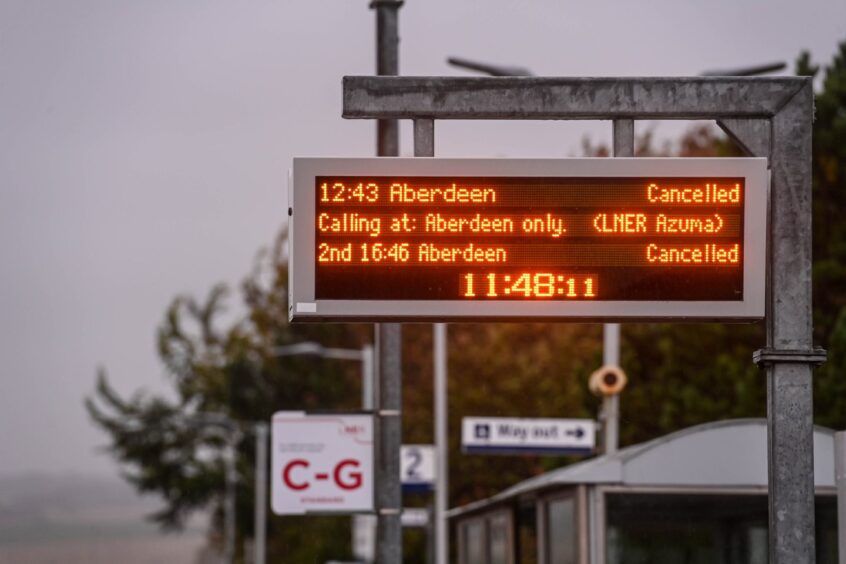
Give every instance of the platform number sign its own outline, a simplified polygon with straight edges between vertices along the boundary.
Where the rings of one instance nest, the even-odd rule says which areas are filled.
[[[435,450],[433,445],[403,445],[401,448],[401,482],[404,490],[427,490],[432,488],[435,480]]]

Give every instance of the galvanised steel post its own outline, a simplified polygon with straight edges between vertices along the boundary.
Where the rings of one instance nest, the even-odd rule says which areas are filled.
[[[370,7],[376,11],[376,41],[377,45],[376,68],[376,74],[382,76],[395,76],[399,74],[399,57],[398,12],[403,2],[402,0],[371,0]],[[377,156],[399,156],[399,131],[397,119],[379,119],[377,123]]]
[[[447,325],[443,323],[434,324],[434,375],[435,405],[434,403],[436,465],[435,500],[433,511],[433,526],[435,538],[435,564],[447,564],[449,556],[449,531],[446,513],[449,507],[449,483],[448,464],[449,446],[448,437],[447,348]]]
[[[805,77],[745,78],[721,77],[659,78],[474,78],[420,77],[344,77],[344,118],[400,119],[425,117],[429,119],[714,119],[747,153],[769,157],[771,172],[769,246],[769,265],[767,281],[767,348],[756,351],[753,360],[767,369],[769,501],[770,564],[812,564],[815,560],[812,374],[813,367],[825,361],[826,352],[812,344],[811,259],[811,143],[813,108],[812,80]]]
[[[379,352],[379,381],[376,387],[376,428],[375,477],[377,524],[377,534],[376,563],[381,564],[399,564],[402,560],[402,537],[401,518],[402,500],[400,474],[401,421],[401,326],[397,324],[378,324],[377,345]]]
[[[770,563],[775,564],[811,564],[815,562],[815,529],[813,439],[813,367],[824,359],[824,352],[813,349],[811,288],[812,276],[811,235],[811,149],[813,106],[812,82],[807,79],[804,85],[772,119],[770,219],[770,263],[767,304],[767,348],[756,352],[755,360],[767,370],[769,481],[769,515]]]
[[[813,91],[810,79],[800,79],[804,82],[794,95],[784,102],[769,120],[751,119],[722,119],[718,123],[749,155],[769,157],[772,174],[770,196],[769,262],[767,296],[767,348],[755,352],[754,361],[767,369],[767,392],[769,499],[769,561],[776,564],[815,562],[815,539],[812,369],[825,360],[826,352],[812,345],[811,273],[811,144],[813,109]]]
[[[376,326],[376,338],[379,378],[375,388],[376,430],[375,475],[377,523],[377,539],[376,560],[377,564],[399,564],[402,560],[402,531],[400,519],[402,504],[400,473],[401,421],[401,355],[402,333],[400,323],[383,323]],[[398,12],[403,0],[373,0],[369,6],[376,11],[377,75],[397,75],[399,71],[398,34]],[[390,119],[377,121],[377,156],[399,156],[399,129],[397,120]]]
[[[266,527],[267,481],[268,424],[262,422],[255,425],[256,454],[255,471],[254,544],[254,558],[255,564],[266,564]]]
[[[434,405],[434,424],[436,476],[434,509],[431,514],[434,522],[428,529],[434,532],[434,563],[439,564],[447,564],[449,551],[449,533],[446,512],[448,508],[448,444],[447,423],[448,419],[447,400],[447,324],[437,323],[433,325]],[[434,120],[422,118],[414,120],[414,157],[434,157]]]
[[[619,394],[604,396],[602,409],[603,415],[602,419],[604,440],[603,449],[605,454],[617,452],[619,441]],[[613,157],[634,157],[634,121],[629,119],[619,119],[613,121]],[[606,323],[603,327],[603,365],[619,367],[620,359],[620,324],[614,323]]]
[[[376,371],[374,355],[374,347],[368,344],[363,346],[361,351],[362,387],[362,409],[368,411],[373,410],[374,391]]]

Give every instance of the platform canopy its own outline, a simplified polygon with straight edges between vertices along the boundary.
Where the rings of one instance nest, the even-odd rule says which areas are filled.
[[[766,494],[768,480],[767,469],[767,428],[765,419],[736,419],[708,423],[681,430],[650,441],[623,448],[612,454],[600,456],[539,475],[519,483],[489,498],[452,510],[449,516],[457,516],[503,502],[562,486],[589,485],[607,485],[636,487],[759,490]],[[816,488],[835,488],[834,473],[834,430],[817,426],[814,430],[814,479]]]

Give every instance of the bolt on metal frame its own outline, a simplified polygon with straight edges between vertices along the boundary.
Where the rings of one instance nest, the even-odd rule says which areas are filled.
[[[633,119],[713,119],[749,155],[769,158],[770,178],[766,325],[767,345],[754,354],[753,361],[767,370],[770,563],[777,564],[811,564],[815,561],[814,528],[812,368],[825,361],[825,351],[812,345],[811,260],[811,145],[813,110],[812,80],[806,77],[747,78],[707,77],[679,78],[538,78],[368,77],[343,78],[343,117],[348,119],[421,120],[431,121],[445,119],[613,120],[615,124],[615,155],[630,151]]]

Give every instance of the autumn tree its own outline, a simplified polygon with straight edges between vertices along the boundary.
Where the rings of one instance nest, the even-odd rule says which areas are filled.
[[[813,282],[815,343],[829,350],[829,360],[815,372],[815,418],[818,423],[838,429],[846,428],[846,356],[846,270],[846,154],[846,41],[840,44],[831,64],[824,69],[821,91],[815,96],[815,117],[813,127]],[[797,64],[797,75],[817,76],[821,69],[811,63],[809,53],[802,53]]]

